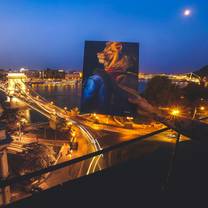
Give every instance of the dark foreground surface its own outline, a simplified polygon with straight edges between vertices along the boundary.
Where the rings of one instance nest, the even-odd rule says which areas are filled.
[[[208,147],[203,145],[190,142],[184,142],[179,145],[173,169],[171,173],[168,186],[166,182],[169,166],[167,163],[167,150],[161,150],[153,153],[143,159],[133,159],[109,169],[65,183],[49,190],[35,194],[31,197],[13,204],[7,207],[25,207],[29,208],[34,207],[114,207],[156,207],[160,206],[173,207],[207,207],[208,203],[208,199],[207,195],[208,189]]]

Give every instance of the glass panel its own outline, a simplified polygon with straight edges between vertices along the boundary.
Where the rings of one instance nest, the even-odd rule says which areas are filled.
[[[145,160],[150,158],[154,160],[154,172],[156,172],[159,167],[163,173],[161,177],[163,182],[165,182],[169,167],[169,163],[172,157],[176,141],[176,132],[169,130],[144,139],[138,139],[133,143],[120,147],[122,148],[115,149],[107,153],[99,155],[63,168],[53,171],[20,183],[14,184],[10,186],[11,196],[11,202],[15,201],[28,196],[32,193],[41,190],[45,190],[70,180],[73,180],[82,176],[88,175],[119,164],[129,160],[136,160],[140,159]],[[88,153],[94,152],[97,147],[98,151],[104,143],[98,143],[98,140],[94,140],[94,149],[91,148],[92,144],[89,140],[84,146],[79,146],[78,150],[70,151],[68,144],[53,148],[50,146],[43,150],[41,154],[48,157],[41,157],[39,161],[33,162],[33,168],[36,166],[44,166],[47,160],[51,161],[53,165],[67,161],[85,154],[84,148],[89,148]],[[9,164],[11,172],[14,176],[14,170],[19,170],[21,174],[26,174],[35,169],[30,169],[31,165],[30,160],[24,160],[20,157],[8,153],[9,160]],[[106,136],[103,140],[106,139],[106,148],[109,140],[112,139]],[[127,141],[128,139],[120,137],[121,138],[117,144],[122,141]],[[188,139],[182,137],[181,142]],[[38,143],[36,149],[40,148]],[[115,136],[115,141],[119,138]],[[46,155],[44,151],[46,151]]]

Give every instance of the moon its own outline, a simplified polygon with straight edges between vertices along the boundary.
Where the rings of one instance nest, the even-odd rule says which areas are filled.
[[[183,13],[185,17],[186,16],[190,16],[191,14],[191,10],[189,9],[185,9]]]

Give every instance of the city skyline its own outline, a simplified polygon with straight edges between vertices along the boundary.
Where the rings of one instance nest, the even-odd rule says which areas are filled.
[[[16,1],[9,0],[0,3],[0,16],[2,20],[0,27],[2,32],[0,40],[1,47],[0,52],[0,68],[10,69],[18,69],[22,67],[33,69],[53,68],[76,69],[82,70],[83,60],[84,40],[108,40],[138,42],[140,43],[140,72],[155,73],[178,73],[194,71],[208,64],[206,56],[208,50],[208,46],[206,21],[207,15],[206,11],[208,4],[205,0],[176,2],[172,1],[167,2],[160,0],[156,2],[149,0],[145,2],[130,0],[127,5],[125,1],[103,2],[91,1],[85,2],[80,0],[75,2],[61,1]]]

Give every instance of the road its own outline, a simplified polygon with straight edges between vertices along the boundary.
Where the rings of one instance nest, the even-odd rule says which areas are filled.
[[[71,166],[55,171],[39,186],[43,189],[47,189],[51,187],[69,180],[72,180],[81,176],[89,174],[102,169],[110,167],[133,157],[138,157],[142,158],[149,155],[154,152],[160,150],[161,148],[166,149],[173,150],[175,143],[175,138],[169,138],[170,132],[165,132],[159,134],[137,142],[137,143],[126,148],[121,150],[118,150],[102,156],[95,157],[90,160],[81,162]],[[136,135],[134,134],[127,134],[121,133],[118,137],[118,132],[113,135],[105,135],[105,137],[101,137],[97,139],[100,146],[103,148],[113,144],[118,143],[132,139],[134,139]],[[59,160],[59,163],[66,161],[70,159],[78,157],[82,155],[90,152],[95,151],[95,148],[88,142],[80,146],[84,146],[89,148],[81,151],[74,151],[71,158],[69,155],[65,154],[62,155]],[[111,140],[110,145],[108,137]],[[142,134],[138,133],[137,136]]]
[[[98,160],[100,159],[100,155],[87,161],[83,161],[79,163],[72,166],[66,167],[53,172],[38,186],[44,190],[66,181],[74,179],[78,177],[92,173],[96,170],[96,166],[97,167],[101,169],[100,164],[98,164]],[[91,152],[97,151],[102,149],[97,140],[97,132],[93,132],[93,130],[81,124],[77,124],[80,129],[79,135],[76,136],[79,137],[79,147],[78,151],[73,151],[72,154],[68,154],[68,151],[64,151],[60,153],[60,157],[58,161],[58,163],[59,163],[70,160],[71,159],[76,158]]]
[[[111,152],[102,156],[98,156],[86,161],[83,161],[68,167],[63,168],[45,175],[45,179],[38,182],[39,187],[44,190],[73,179],[96,172],[96,171],[113,166],[131,158],[143,158],[147,157],[153,153],[162,149],[168,152],[166,160],[168,161],[170,160],[171,154],[175,144],[175,138],[169,136],[174,134],[169,131],[147,138],[147,139],[138,141],[135,145],[130,145],[124,149],[119,150]],[[60,155],[56,162],[59,163],[79,157],[88,153],[96,151],[106,147],[126,141],[134,139],[146,134],[160,129],[164,127],[160,125],[156,126],[146,125],[136,125],[129,129],[120,126],[114,127],[108,125],[96,123],[98,124],[95,124],[88,122],[88,126],[80,122],[79,127],[81,130],[78,135],[78,139],[79,145],[78,151],[73,151],[71,155],[66,151],[60,152]],[[38,138],[39,142],[43,144],[60,146],[68,143],[68,140],[56,140],[44,139]],[[28,193],[22,193],[15,197],[16,200],[28,195]],[[24,134],[22,138],[24,140]],[[183,137],[182,140],[186,140]]]

